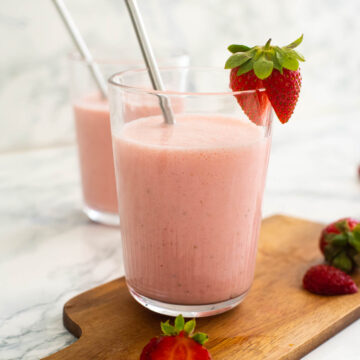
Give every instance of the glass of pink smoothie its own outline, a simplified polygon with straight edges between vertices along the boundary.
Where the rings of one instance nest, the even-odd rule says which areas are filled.
[[[272,110],[268,101],[261,103],[265,90],[238,92],[234,93],[229,90],[229,72],[221,69],[205,68],[162,68],[161,73],[167,92],[152,91],[146,70],[134,70],[113,75],[110,79],[110,101],[113,143],[119,203],[126,281],[131,294],[139,303],[156,312],[174,316],[181,313],[185,316],[194,317],[209,316],[229,310],[241,302],[251,287],[254,275],[256,253],[261,217],[261,208],[271,140]],[[160,96],[166,96],[172,106],[176,123],[172,125],[165,124],[159,105]],[[135,116],[127,104],[149,104],[158,107],[160,114]],[[251,113],[257,124],[248,119],[245,113]],[[186,86],[179,86],[186,77]],[[175,105],[180,101],[181,107]]]
[[[109,107],[108,100],[101,97],[91,76],[86,62],[77,56],[71,56],[71,94],[76,130],[84,206],[84,211],[91,220],[109,225],[119,225],[118,208],[111,135]],[[99,65],[106,79],[117,71],[138,67],[141,61],[97,60]],[[159,114],[159,108],[150,104],[143,104],[129,105],[133,112],[133,116],[139,117]],[[188,56],[184,54],[179,54],[161,62],[165,65],[173,62],[179,66],[188,66]]]

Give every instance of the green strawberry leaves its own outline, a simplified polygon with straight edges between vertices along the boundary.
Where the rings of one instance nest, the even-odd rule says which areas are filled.
[[[251,48],[247,46],[243,45],[239,45],[233,44],[229,46],[228,45],[228,50],[232,53],[244,52],[250,50]]]
[[[196,334],[192,336],[192,339],[202,345],[208,341],[208,335],[204,333],[199,332],[197,333]]]
[[[297,47],[299,45],[300,45],[303,39],[303,33],[300,37],[293,42],[286,46],[284,47],[288,48],[293,49]]]
[[[360,223],[351,229],[346,219],[334,223],[335,228],[341,233],[327,233],[325,239],[327,245],[325,246],[324,251],[325,258],[328,263],[348,273],[352,271],[355,266],[360,266]]]
[[[293,50],[281,49],[280,47],[276,47],[275,50],[275,56],[279,63],[282,68],[284,68],[295,71],[297,70],[299,66],[299,62],[296,54],[298,54]],[[294,54],[291,53],[292,50]]]
[[[305,59],[303,55],[297,51],[291,50],[287,50],[286,48],[285,52],[290,56],[295,58],[300,61],[305,62]]]
[[[347,273],[351,271],[353,267],[353,264],[350,258],[347,256],[345,251],[342,251],[340,254],[335,257],[332,261],[332,265]]]
[[[296,71],[299,67],[299,61],[303,62],[305,59],[301,54],[294,50],[303,41],[303,34],[293,42],[283,47],[275,46],[270,45],[271,40],[270,38],[264,46],[256,46],[251,48],[244,45],[231,44],[228,49],[232,54],[227,60],[225,64],[225,69],[229,69],[238,68],[237,75],[239,76],[253,70],[255,74],[259,79],[264,80],[272,74],[273,68],[283,73],[283,67],[289,70]]]
[[[349,229],[346,219],[339,221],[337,221],[334,225],[340,232],[344,232],[349,230]]]
[[[167,322],[161,322],[161,329],[164,334],[170,336],[179,334],[175,327],[169,324],[169,320],[165,321]]]
[[[225,65],[225,69],[232,69],[232,68],[240,66],[246,62],[251,59],[251,55],[245,52],[240,52],[230,56]]]
[[[196,324],[195,318],[191,320],[186,322],[184,326],[184,330],[188,335],[192,334],[193,330],[194,331]]]
[[[243,64],[238,68],[237,75],[239,76],[243,74],[248,72],[248,71],[252,70],[254,61],[252,59]]]
[[[175,322],[175,328],[177,332],[179,332],[183,330],[184,330],[185,320],[184,322],[184,318],[180,313],[180,315],[176,317]]]
[[[354,239],[351,245],[359,252],[360,252],[360,224],[359,224],[355,226],[352,232]]]
[[[348,237],[349,245],[353,247],[356,251],[360,253],[360,234],[359,232],[354,230],[352,233],[350,232]]]
[[[267,60],[264,54],[263,54],[254,62],[253,67],[254,72],[257,77],[262,80],[266,78],[271,75],[274,65],[275,64],[271,61]]]
[[[346,234],[342,233],[341,234],[337,234],[332,237],[331,240],[331,244],[335,246],[339,246],[339,247],[347,245],[348,240],[348,236]]]
[[[209,340],[207,334],[200,332],[198,332],[193,335],[192,334],[195,328],[196,324],[195,318],[186,322],[185,323],[184,317],[180,314],[175,318],[174,326],[170,324],[168,319],[166,322],[161,322],[161,329],[164,335],[169,336],[175,336],[180,334],[180,332],[185,331],[185,333],[195,341],[202,345]]]

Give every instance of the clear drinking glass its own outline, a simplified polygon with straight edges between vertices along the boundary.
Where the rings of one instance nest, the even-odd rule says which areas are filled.
[[[254,273],[257,244],[261,219],[261,207],[271,140],[272,110],[263,90],[236,92],[229,92],[229,72],[221,69],[205,68],[161,68],[161,74],[167,91],[162,92],[151,90],[147,70],[136,70],[115,74],[110,79],[110,109],[114,155],[118,190],[120,194],[119,203],[126,281],[131,294],[139,303],[156,312],[174,316],[181,313],[185,316],[194,317],[209,316],[229,310],[241,302],[252,284]],[[159,104],[160,96],[166,96],[171,104],[177,122],[173,125],[165,124]],[[157,115],[147,116],[143,109],[149,106],[158,108]]]
[[[75,121],[82,186],[84,206],[84,211],[91,220],[109,225],[119,225],[119,220],[115,178],[110,125],[110,120],[108,100],[102,98],[90,74],[87,63],[80,56],[72,55],[70,59],[71,77],[71,97]],[[126,60],[110,59],[104,60],[98,59],[97,61],[106,79],[115,72],[138,67],[143,63],[138,60]],[[188,65],[189,57],[184,54],[179,54],[162,61],[163,65],[176,64],[181,67]]]

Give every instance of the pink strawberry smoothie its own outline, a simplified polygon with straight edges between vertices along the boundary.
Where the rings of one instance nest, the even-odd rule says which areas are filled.
[[[91,95],[80,100],[74,104],[74,110],[81,174],[83,195],[84,201],[86,206],[95,210],[107,212],[116,213],[118,209],[117,204],[116,185],[113,158],[109,106],[107,100],[101,98],[100,95]]]
[[[112,146],[110,118],[108,101],[104,99],[98,94],[92,94],[81,99],[74,104],[74,109],[76,129],[81,172],[83,196],[85,204],[88,208],[99,211],[113,213],[118,213],[117,197]],[[126,109],[126,116],[129,120],[145,116],[156,115],[160,113],[160,109],[157,101],[149,102],[143,102],[136,98],[128,98],[125,103]],[[180,103],[174,105],[174,109],[179,109]]]
[[[224,301],[237,297],[247,292],[253,280],[258,235],[261,217],[261,206],[270,146],[270,138],[264,134],[264,129],[248,121],[243,121],[233,117],[202,115],[177,115],[175,126],[164,124],[162,116],[153,116],[126,123],[119,132],[114,134],[114,147],[120,194],[120,214],[127,284],[139,294],[164,302],[178,304],[206,304]]]

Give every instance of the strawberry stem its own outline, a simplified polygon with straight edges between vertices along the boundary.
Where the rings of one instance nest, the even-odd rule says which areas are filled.
[[[270,48],[270,44],[272,39],[270,38],[265,45],[265,50],[268,50]]]

